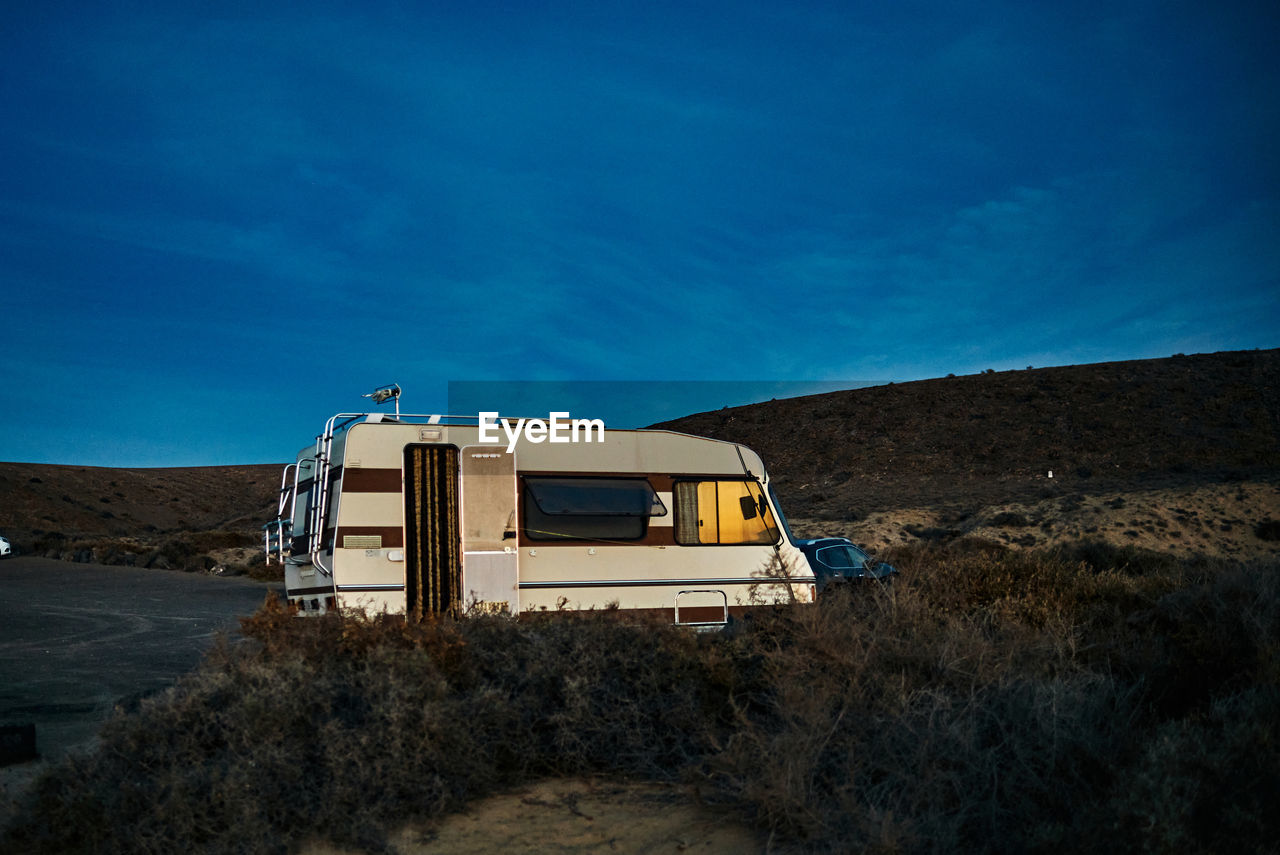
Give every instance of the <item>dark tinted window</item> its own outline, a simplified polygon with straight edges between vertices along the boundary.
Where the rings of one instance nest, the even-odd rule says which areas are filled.
[[[649,517],[665,515],[666,509],[645,478],[628,478],[526,477],[524,481],[523,513],[524,533],[531,540],[638,540],[645,536]]]
[[[845,545],[837,545],[818,549],[816,553],[817,559],[823,566],[834,570],[863,569],[868,558],[864,552],[855,546]]]
[[[646,479],[529,477],[525,479],[527,490],[543,514],[553,515],[640,516],[664,516],[667,510]]]

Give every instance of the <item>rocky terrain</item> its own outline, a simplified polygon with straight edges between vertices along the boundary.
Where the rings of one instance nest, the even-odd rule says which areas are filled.
[[[977,374],[851,390],[694,414],[658,426],[747,443],[763,456],[798,535],[844,534],[875,549],[916,542],[978,537],[1017,549],[1092,540],[1177,553],[1187,552],[1245,559],[1280,554],[1280,350],[1273,349]],[[22,552],[73,561],[226,572],[257,570],[262,524],[275,517],[281,465],[152,469],[127,469],[0,463],[0,529]]]

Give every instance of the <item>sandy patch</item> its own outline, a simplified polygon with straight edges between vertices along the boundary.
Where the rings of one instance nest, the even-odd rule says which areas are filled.
[[[665,784],[611,782],[579,779],[562,779],[545,781],[476,802],[463,813],[450,815],[431,827],[406,826],[392,834],[391,843],[405,855],[532,855],[539,853],[611,853],[638,855],[642,853],[702,853],[706,855],[741,855],[767,851],[765,839],[733,817],[694,803],[680,788]],[[338,848],[317,842],[303,849],[304,855],[357,855],[361,850]]]

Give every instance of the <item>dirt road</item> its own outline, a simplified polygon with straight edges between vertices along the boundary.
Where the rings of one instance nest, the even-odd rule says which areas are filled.
[[[277,584],[166,571],[69,563],[22,556],[0,562],[0,724],[35,723],[41,761],[0,768],[0,789],[21,786],[44,764],[90,742],[117,703],[134,703],[139,697],[162,689],[196,665],[220,631],[235,635],[238,617],[251,614]]]

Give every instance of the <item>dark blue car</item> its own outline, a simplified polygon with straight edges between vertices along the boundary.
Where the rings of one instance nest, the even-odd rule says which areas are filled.
[[[886,581],[898,572],[893,566],[873,559],[864,551],[846,537],[826,537],[807,540],[797,540],[797,545],[805,555],[816,577],[816,588],[819,593],[830,586],[853,581]]]

